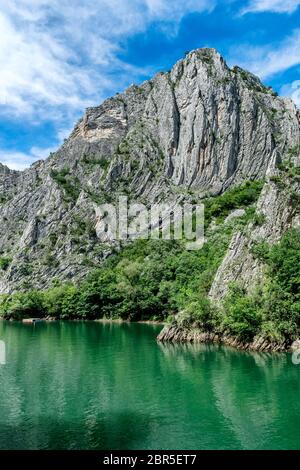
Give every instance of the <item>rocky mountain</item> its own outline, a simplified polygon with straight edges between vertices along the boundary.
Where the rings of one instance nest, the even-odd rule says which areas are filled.
[[[266,182],[256,207],[256,212],[261,216],[262,220],[261,224],[250,223],[246,233],[237,231],[232,238],[228,251],[216,275],[210,291],[210,295],[213,300],[217,301],[223,298],[227,291],[230,283],[235,282],[240,282],[249,292],[259,283],[263,282],[264,276],[265,264],[253,253],[253,249],[258,244],[264,242],[271,245],[279,242],[283,234],[290,228],[300,228],[300,213],[299,209],[300,193],[300,179],[287,176],[286,174],[283,178],[279,176],[280,172],[278,170],[275,175],[271,176]],[[296,149],[300,152],[300,147]]]
[[[160,73],[140,86],[132,85],[125,92],[107,100],[97,107],[89,108],[60,149],[44,161],[39,161],[23,172],[15,172],[0,164],[0,293],[33,287],[44,288],[50,286],[53,280],[81,279],[94,267],[99,266],[111,250],[111,244],[98,236],[97,227],[99,223],[97,208],[101,203],[115,201],[119,195],[127,195],[132,200],[149,204],[155,201],[200,201],[204,198],[218,195],[247,180],[267,179],[258,203],[258,210],[264,217],[264,223],[250,231],[250,237],[235,232],[228,252],[216,275],[210,294],[213,299],[222,298],[229,282],[239,277],[250,289],[252,281],[262,274],[263,268],[251,254],[250,245],[262,237],[275,243],[287,227],[299,224],[299,217],[292,201],[294,194],[299,194],[299,182],[287,178],[284,188],[277,186],[278,165],[290,158],[299,163],[300,145],[300,113],[290,99],[278,97],[272,89],[263,85],[257,77],[239,67],[229,68],[219,53],[212,49],[199,49],[189,53],[168,72]]]

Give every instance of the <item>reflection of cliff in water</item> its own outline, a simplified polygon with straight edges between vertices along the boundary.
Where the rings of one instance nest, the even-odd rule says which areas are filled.
[[[296,428],[300,423],[299,414],[294,415],[292,407],[295,400],[295,387],[299,380],[299,371],[292,363],[289,354],[263,353],[239,351],[232,348],[210,344],[186,344],[158,343],[166,356],[173,366],[185,372],[182,380],[191,380],[191,373],[201,385],[201,392],[207,395],[208,403],[213,404],[219,415],[220,423],[224,422],[228,432],[232,437],[232,447],[247,449],[270,448],[270,438],[277,441],[278,448],[286,448],[282,437],[277,436],[277,427],[285,422],[287,427],[293,422],[295,437],[295,447],[299,433]],[[195,364],[197,364],[197,371],[195,374]],[[199,380],[200,374],[204,380]]]
[[[0,448],[171,449],[262,448],[299,448],[300,410],[298,395],[300,384],[300,367],[294,366],[287,354],[247,353],[217,345],[188,344],[157,344],[155,339],[160,327],[148,325],[82,322],[30,325],[0,322],[0,337],[5,339],[7,350],[7,364],[0,367]]]
[[[142,411],[136,410],[131,405],[129,397],[133,395],[134,383],[128,379],[127,357],[122,354],[123,348],[128,350],[128,342],[130,338],[127,333],[129,326],[101,325],[81,322],[74,324],[61,322],[56,324],[41,324],[37,326],[1,323],[0,330],[6,330],[6,342],[8,346],[8,361],[6,367],[0,367],[0,428],[11,448],[55,448],[59,449],[70,448],[78,449],[91,448],[105,449],[138,448],[141,443],[147,441],[150,420],[146,408]],[[115,345],[115,354],[113,354],[107,340],[108,336]],[[6,448],[0,437],[0,448]],[[121,388],[123,392],[123,402],[120,398]]]

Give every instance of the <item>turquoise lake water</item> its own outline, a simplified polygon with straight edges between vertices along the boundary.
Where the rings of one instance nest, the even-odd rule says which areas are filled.
[[[247,353],[216,345],[159,345],[154,341],[162,326],[141,324],[105,324],[93,322],[63,322],[26,325],[20,323],[0,322],[0,339],[6,344],[6,365],[0,365],[0,449],[244,449],[300,449],[300,366],[293,365],[290,354]]]

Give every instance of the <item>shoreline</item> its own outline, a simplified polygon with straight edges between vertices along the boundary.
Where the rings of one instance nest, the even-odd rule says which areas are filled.
[[[91,320],[92,321],[102,323],[114,323],[118,324],[125,323],[141,324],[160,325],[166,326],[167,324],[166,322],[154,320],[143,320],[133,321],[121,319],[111,319],[101,318],[103,319],[99,319]],[[69,321],[73,321],[71,320],[66,320]]]
[[[243,341],[237,338],[224,333],[204,332],[196,328],[192,329],[187,329],[174,325],[172,326],[166,325],[164,327],[157,337],[157,341],[161,343],[206,343],[223,344],[239,350],[265,352],[292,352],[300,349],[300,344],[299,340],[290,343],[284,342],[278,343],[269,341],[262,337],[255,337],[252,342]]]
[[[44,323],[61,322],[59,321],[68,322],[86,322],[105,323],[109,323],[120,324],[124,323],[133,324],[141,324],[158,325],[165,326],[168,324],[164,321],[152,320],[144,320],[132,321],[124,319],[117,319],[119,318],[113,319],[108,318],[90,319],[62,319],[53,317],[37,318],[26,318],[18,320],[12,319],[6,319],[1,316],[0,321],[13,323],[12,322],[20,323],[26,324]]]
[[[0,321],[6,321],[12,323],[19,323],[35,325],[37,323],[73,322],[91,322],[107,324],[140,324],[157,325],[163,327],[156,337],[156,342],[161,343],[186,344],[208,343],[215,344],[222,344],[243,351],[269,352],[294,352],[300,350],[300,340],[293,341],[272,342],[262,337],[257,336],[251,342],[243,341],[238,338],[225,333],[204,331],[197,328],[185,328],[175,325],[171,325],[166,322],[155,320],[145,320],[131,321],[117,318],[113,319],[105,318],[101,318],[93,320],[83,319],[58,319],[53,317],[33,319],[33,318],[18,320],[0,318]]]

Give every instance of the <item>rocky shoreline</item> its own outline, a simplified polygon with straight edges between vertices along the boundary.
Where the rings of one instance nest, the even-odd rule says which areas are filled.
[[[300,350],[300,341],[298,340],[291,342],[271,342],[265,338],[256,336],[252,342],[244,342],[239,339],[224,333],[206,332],[196,328],[191,329],[185,328],[175,325],[166,325],[157,337],[157,342],[188,343],[215,343],[224,344],[238,349],[245,350],[265,352],[287,352]]]

